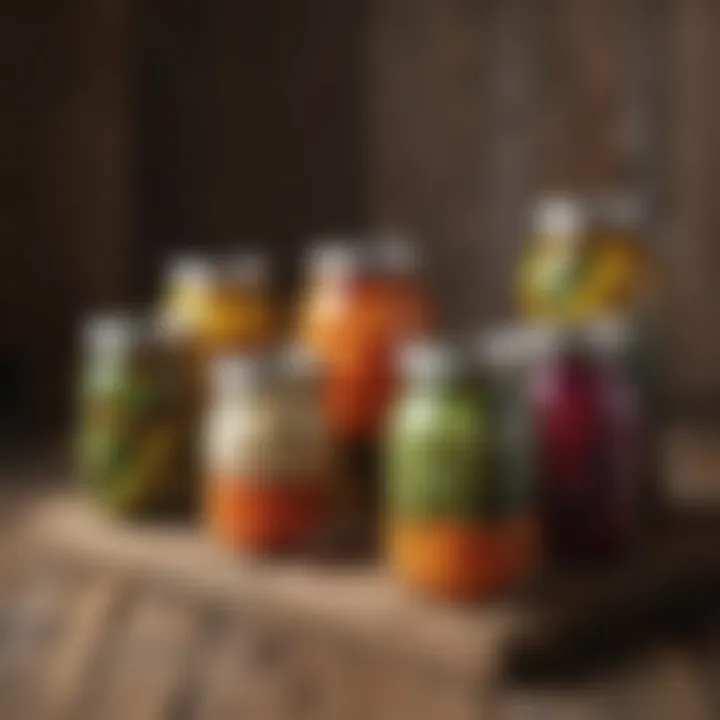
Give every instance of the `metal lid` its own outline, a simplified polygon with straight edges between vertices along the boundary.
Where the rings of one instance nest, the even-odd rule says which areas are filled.
[[[526,326],[508,326],[487,331],[479,336],[475,349],[475,356],[480,363],[494,370],[513,370],[530,366],[554,355],[562,349],[563,339],[562,333],[550,327]]]
[[[169,260],[165,264],[165,275],[171,283],[184,284],[205,285],[220,281],[252,286],[263,283],[268,279],[269,271],[269,264],[266,257],[262,253],[253,251],[241,251],[239,252],[211,255],[191,254],[178,256]]]
[[[574,237],[582,234],[586,227],[588,219],[588,212],[585,204],[580,197],[569,194],[554,194],[542,197],[538,199],[532,211],[532,226],[535,234],[550,235],[560,237]]]
[[[307,256],[306,265],[309,274],[316,278],[339,277],[351,277],[367,272],[370,267],[370,258],[367,248],[362,246],[357,240],[346,236],[333,236],[319,239],[313,246]]]
[[[622,354],[627,351],[633,340],[633,331],[631,323],[619,316],[609,316],[590,323],[585,329],[585,343],[589,349],[600,356],[607,357],[614,357]]]
[[[620,317],[612,317],[608,316],[588,323],[578,324],[570,324],[553,331],[554,338],[549,345],[552,349],[552,354],[559,356],[578,355],[592,359],[601,360],[616,359],[622,357],[629,347],[632,340],[632,327],[627,321]]]
[[[122,352],[157,339],[162,329],[157,323],[145,316],[122,311],[116,311],[91,316],[84,323],[82,327],[82,340],[86,347],[98,352],[111,353]]]
[[[255,251],[244,251],[242,252],[222,254],[215,257],[213,261],[218,279],[223,282],[251,286],[261,285],[269,280],[270,268],[268,258],[262,253]]]
[[[397,232],[384,231],[370,236],[374,268],[375,266],[379,273],[395,275],[399,276],[413,274],[420,266],[420,256],[416,245],[407,235]]]
[[[230,354],[217,357],[209,365],[210,384],[213,391],[217,394],[224,396],[243,394],[257,390],[265,384],[269,376],[267,359],[257,354]]]
[[[296,343],[282,348],[276,355],[276,367],[281,377],[285,379],[311,382],[322,378],[323,365],[320,356],[303,345]]]
[[[616,193],[609,193],[597,196],[591,201],[591,212],[593,221],[603,226],[616,229],[628,229],[633,230],[642,228],[646,220],[645,206],[638,194],[630,192],[618,192]]]
[[[456,344],[434,340],[423,340],[409,343],[401,350],[399,358],[402,373],[406,378],[422,380],[432,380],[449,379],[467,374],[470,365],[468,355],[463,348]]]
[[[194,283],[199,284],[211,282],[215,275],[215,268],[210,257],[206,255],[196,254],[187,254],[173,257],[167,260],[164,265],[164,274],[170,283]]]

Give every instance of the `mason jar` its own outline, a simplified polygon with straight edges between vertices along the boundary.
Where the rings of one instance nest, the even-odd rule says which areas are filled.
[[[459,601],[476,600],[512,585],[525,570],[526,534],[516,521],[518,507],[526,505],[518,499],[526,492],[506,492],[503,479],[495,466],[497,459],[490,402],[478,386],[474,365],[469,353],[441,343],[426,343],[408,348],[403,357],[404,389],[392,414],[387,438],[386,487],[387,559],[395,574],[408,585],[437,598]]]
[[[374,545],[379,509],[379,442],[392,398],[398,386],[394,356],[405,341],[425,330],[429,323],[426,298],[420,280],[417,254],[411,245],[397,237],[379,236],[371,240],[331,239],[322,241],[312,249],[307,265],[305,287],[301,298],[298,323],[298,338],[322,358],[326,371],[323,401],[329,429],[338,452],[342,475],[341,504],[345,524],[343,545],[365,551]]]
[[[607,315],[635,315],[655,291],[657,283],[646,237],[646,219],[642,202],[633,193],[612,193],[585,199],[572,195],[555,195],[541,198],[533,209],[530,234],[519,266],[517,288],[521,314],[524,319],[554,323],[592,321]]]
[[[412,337],[426,332],[430,324],[430,313],[419,276],[417,254],[412,245],[398,237],[382,236],[363,244],[342,239],[326,241],[313,248],[308,262],[306,287],[300,302],[299,338],[322,357],[327,369],[326,408],[332,432],[340,439],[376,439],[381,429],[395,385],[395,355],[399,348]]]
[[[211,531],[222,543],[231,548],[260,553],[300,549],[318,531],[328,509],[332,484],[330,457],[317,391],[317,370],[314,364],[298,357],[234,356],[218,358],[212,365],[211,398],[204,429],[204,457],[207,523]]]
[[[489,472],[494,479],[493,490],[489,499],[489,508],[497,522],[505,522],[507,527],[507,539],[501,546],[506,554],[503,571],[508,581],[530,575],[540,564],[543,554],[535,433],[528,389],[530,374],[538,358],[544,354],[547,341],[544,331],[519,326],[493,329],[482,334],[476,346],[476,355],[482,392],[492,421],[489,425]]]
[[[272,339],[275,328],[275,317],[271,295],[268,263],[262,255],[247,252],[215,256],[178,257],[166,266],[163,294],[160,305],[160,319],[169,330],[184,337],[196,346],[200,356],[206,360],[220,354],[243,351],[252,351],[266,347]]]
[[[146,319],[122,314],[93,317],[86,325],[83,334],[83,366],[80,381],[80,417],[78,431],[79,464],[83,484],[89,493],[109,509],[122,515],[138,515],[150,512],[165,512],[188,508],[192,493],[190,465],[191,441],[191,402],[182,354],[163,329]]]
[[[592,272],[588,280],[588,293],[594,300],[596,315],[612,315],[628,316],[635,315],[646,304],[657,280],[648,244],[647,229],[647,219],[641,199],[635,194],[627,192],[616,192],[593,197],[589,206],[589,240],[592,250]]]
[[[531,393],[533,405],[546,541],[551,552],[561,559],[588,559],[617,555],[628,551],[642,529],[643,502],[649,457],[641,395],[628,368],[625,335],[585,327],[569,333],[556,334],[553,349],[534,374]]]
[[[521,318],[527,321],[563,321],[585,316],[591,304],[583,290],[586,281],[589,216],[587,205],[579,196],[558,194],[541,197],[536,203],[531,214],[529,234],[519,264],[516,279],[516,290]]]

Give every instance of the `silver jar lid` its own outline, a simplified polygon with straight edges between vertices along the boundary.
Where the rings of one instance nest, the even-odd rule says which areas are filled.
[[[593,223],[607,228],[629,230],[639,230],[645,226],[646,218],[645,206],[638,194],[630,192],[617,192],[597,195],[591,200],[591,216]]]
[[[122,353],[153,342],[162,337],[162,326],[153,319],[140,314],[119,310],[119,311],[103,313],[90,316],[83,324],[81,333],[84,346],[90,351],[109,354]]]
[[[471,364],[468,351],[459,344],[430,339],[413,341],[404,346],[399,353],[399,364],[403,376],[410,379],[423,380],[435,380],[450,379],[465,375],[469,372]]]
[[[487,331],[479,336],[474,349],[474,356],[481,365],[495,370],[530,368],[537,364],[571,353],[581,353],[595,359],[611,359],[621,357],[629,348],[633,336],[631,324],[622,317],[608,316],[588,323],[578,324],[567,324],[561,327],[549,326],[508,326]]]
[[[281,348],[275,355],[275,367],[281,378],[290,381],[306,382],[310,383],[320,380],[323,374],[323,363],[319,355],[300,343],[294,343]]]
[[[405,234],[393,231],[383,231],[370,235],[369,242],[372,255],[372,263],[378,273],[401,277],[414,274],[421,265],[419,252],[416,244]]]
[[[559,237],[573,237],[583,235],[588,223],[588,209],[585,202],[578,196],[570,194],[551,194],[538,198],[532,210],[532,217],[531,222],[534,234]]]
[[[307,272],[312,277],[319,279],[353,277],[367,273],[371,267],[369,250],[354,238],[347,236],[328,236],[319,239],[314,243],[307,256],[306,261]]]
[[[230,397],[250,393],[265,387],[270,377],[270,370],[268,358],[259,354],[230,354],[217,357],[208,365],[210,386],[214,393],[220,396]]]
[[[202,254],[184,254],[172,257],[167,260],[164,265],[164,275],[169,283],[176,284],[186,284],[201,285],[211,283],[215,276],[215,269],[209,256]]]
[[[588,324],[584,330],[586,347],[597,356],[609,358],[621,356],[629,349],[633,341],[633,328],[631,323],[626,319],[619,316],[607,316]]]
[[[253,287],[262,285],[268,282],[270,275],[270,265],[267,256],[257,251],[246,250],[241,252],[220,254],[213,258],[216,275],[220,282],[241,286]]]
[[[562,348],[563,337],[562,333],[550,327],[539,326],[508,326],[489,330],[480,334],[474,348],[474,356],[482,366],[495,370],[514,370],[532,366],[557,354]]]

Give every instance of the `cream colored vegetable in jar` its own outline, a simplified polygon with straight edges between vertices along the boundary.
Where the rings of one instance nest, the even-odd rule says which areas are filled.
[[[220,541],[234,549],[261,552],[298,549],[308,542],[321,523],[329,501],[331,465],[322,412],[316,390],[315,369],[309,361],[286,354],[274,358],[231,356],[217,360],[212,369],[212,399],[205,426],[204,454],[207,522]]]

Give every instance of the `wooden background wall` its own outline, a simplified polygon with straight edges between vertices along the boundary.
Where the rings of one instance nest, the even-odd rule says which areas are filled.
[[[5,209],[0,215],[0,376],[25,378],[19,402],[36,416],[63,403],[72,367],[72,333],[78,318],[93,306],[151,297],[162,258],[174,248],[199,244],[226,245],[246,239],[262,241],[278,259],[284,286],[289,286],[305,239],[315,233],[381,224],[408,228],[421,240],[448,325],[465,330],[510,315],[509,278],[522,238],[526,200],[538,191],[561,188],[588,191],[627,183],[647,194],[653,210],[653,243],[666,273],[673,328],[674,381],[679,394],[701,404],[720,397],[720,210],[714,197],[720,173],[717,132],[720,101],[716,72],[720,58],[720,4],[712,0],[210,0],[202,4],[189,0],[31,0],[3,4],[0,44],[8,91],[0,120],[1,178]]]
[[[720,3],[710,0],[378,0],[372,4],[369,26],[370,219],[409,224],[426,243],[450,318],[464,327],[510,314],[509,277],[522,240],[523,214],[528,196],[544,190],[567,189],[584,192],[619,186],[634,187],[647,198],[651,211],[653,247],[665,272],[672,330],[672,364],[676,393],[694,407],[716,406],[720,387],[720,217],[715,196],[720,162],[717,127],[720,87],[714,76],[720,53]]]

